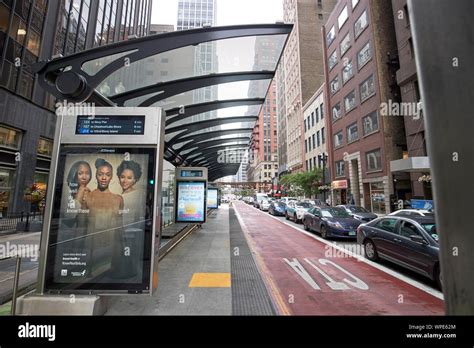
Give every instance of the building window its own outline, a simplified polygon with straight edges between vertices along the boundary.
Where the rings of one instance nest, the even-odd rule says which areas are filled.
[[[352,90],[344,99],[345,110],[346,114],[350,111],[355,108],[356,103],[355,98],[355,90]]]
[[[312,136],[313,148],[316,149],[316,138],[314,133]],[[319,147],[319,144],[318,145]]]
[[[345,175],[344,172],[345,162],[343,161],[337,161],[336,163],[335,161],[336,177],[343,177]]]
[[[348,19],[348,15],[347,6],[345,6],[343,10],[341,12],[338,18],[338,24],[339,30],[342,27],[347,20]]]
[[[31,30],[29,34],[28,42],[27,45],[27,49],[31,52],[36,56],[39,56],[40,42],[40,35]]]
[[[305,153],[309,152],[308,151],[308,141],[306,138],[305,143]]]
[[[341,58],[345,53],[351,46],[350,36],[349,31],[346,36],[341,40],[340,46]]]
[[[319,121],[319,108],[316,108],[315,111],[316,119],[316,123],[320,122]]]
[[[308,140],[308,151],[311,151],[312,149],[311,137],[309,137]]]
[[[357,5],[359,2],[359,0],[352,0],[352,8],[354,9]]]
[[[20,149],[21,141],[21,132],[13,129],[1,126],[0,127],[0,146],[9,148],[17,150]]]
[[[327,42],[327,46],[329,47],[334,40],[335,38],[335,27],[333,26],[327,34],[326,38]]]
[[[378,130],[379,128],[377,113],[377,111],[374,111],[362,119],[363,128],[364,136],[374,132]]]
[[[323,128],[325,127],[321,128],[321,143],[324,144],[325,144],[325,128]]]
[[[304,119],[304,130],[306,133],[307,129],[307,119]]]
[[[336,76],[330,83],[331,94],[334,94],[339,90],[340,86],[338,78],[338,76]]]
[[[13,190],[15,175],[15,170],[0,169],[0,217],[6,217],[3,215],[8,213],[10,200],[10,195]]]
[[[380,149],[379,149],[369,152],[366,153],[366,165],[367,171],[372,171],[381,170],[382,168],[381,152]]]
[[[374,75],[372,75],[360,84],[360,98],[361,102],[365,101],[366,100],[370,97],[375,94],[375,92]]]
[[[313,111],[311,114],[311,119],[312,125],[314,128],[315,124],[315,115]]]
[[[353,75],[353,67],[352,60],[349,60],[342,70],[342,81],[344,85]]]
[[[328,60],[328,64],[329,70],[333,70],[332,69],[337,63],[337,50],[335,50],[330,56]]]
[[[371,53],[370,40],[358,53],[357,57],[358,67],[359,71],[371,58]]]
[[[342,146],[343,142],[343,134],[342,130],[340,131],[334,135],[334,147],[336,148]]]
[[[317,131],[316,136],[317,144],[318,148],[321,144],[320,143],[320,131]]]
[[[362,14],[357,20],[354,25],[354,37],[357,38],[363,31],[367,26],[368,24],[367,10],[365,10]]]
[[[323,102],[320,106],[320,117],[322,121],[324,117],[324,113]]]
[[[332,111],[332,115],[333,121],[334,121],[342,117],[341,106],[340,107],[340,102],[339,102],[333,106]]]
[[[318,14],[318,19],[323,20],[323,14],[319,13]]]
[[[408,38],[408,42],[410,50],[410,54],[412,59],[415,59],[415,54],[414,49],[413,40],[410,36],[410,38]]]
[[[52,156],[53,146],[53,141],[48,139],[42,138],[40,138],[38,142],[38,146],[37,151],[38,155],[46,156],[50,157]]]
[[[347,142],[349,143],[357,140],[358,138],[358,130],[357,123],[355,123],[347,127]]]

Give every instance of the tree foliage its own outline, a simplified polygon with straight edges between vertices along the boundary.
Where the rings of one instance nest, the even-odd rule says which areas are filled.
[[[288,195],[293,196],[301,196],[312,197],[316,195],[319,191],[318,187],[323,185],[322,180],[322,170],[318,168],[308,172],[303,172],[284,175],[280,180],[280,183],[287,187]]]

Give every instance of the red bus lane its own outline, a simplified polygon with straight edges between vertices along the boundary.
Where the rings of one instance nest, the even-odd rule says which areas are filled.
[[[367,263],[363,262],[302,233],[282,222],[241,202],[237,202],[234,206],[238,217],[268,288],[281,314],[304,315],[444,315],[444,302],[437,297]]]

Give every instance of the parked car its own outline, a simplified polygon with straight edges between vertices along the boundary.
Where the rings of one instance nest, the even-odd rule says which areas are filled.
[[[291,201],[298,201],[298,199],[294,197],[282,197],[281,200],[282,201],[286,204],[287,204]]]
[[[338,207],[314,207],[314,208],[305,213],[303,219],[303,223],[305,230],[319,232],[323,238],[335,237],[346,238],[356,238],[356,232],[357,228],[362,222],[353,218],[345,209]]]
[[[249,204],[253,204],[253,197],[247,196],[246,198],[245,196],[243,200],[245,201],[245,203]]]
[[[396,211],[389,214],[387,215],[394,216],[410,216],[408,217],[415,216],[420,216],[433,217],[434,219],[434,211],[430,210],[416,209],[401,209]]]
[[[294,222],[299,223],[302,221],[304,215],[309,209],[313,208],[313,205],[308,202],[301,202],[290,201],[287,205],[286,211],[286,215],[285,216],[287,220],[292,219]]]
[[[256,193],[254,197],[253,196],[254,207],[260,209],[260,204],[262,200],[268,200],[269,198],[267,194],[263,193]]]
[[[327,204],[321,200],[319,199],[312,199],[314,200],[310,200],[310,204],[311,203],[315,206],[324,207],[328,207],[328,204]]]
[[[340,207],[346,210],[351,216],[360,221],[364,223],[368,222],[378,217],[377,215],[369,211],[362,207],[354,205],[339,205],[336,207]]]
[[[369,260],[376,261],[380,258],[385,259],[406,268],[421,274],[435,281],[440,289],[442,284],[439,262],[439,251],[438,236],[434,217],[428,216],[397,216],[389,215],[374,220],[366,224],[360,225],[357,231],[357,239],[358,243],[364,246],[365,255]]]
[[[271,203],[269,199],[262,199],[258,205],[260,210],[264,211],[268,211],[270,204]]]
[[[286,204],[282,201],[272,201],[268,209],[269,214],[277,216],[285,216],[286,208]]]

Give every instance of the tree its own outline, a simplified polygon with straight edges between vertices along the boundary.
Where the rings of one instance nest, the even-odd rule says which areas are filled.
[[[319,192],[318,187],[323,184],[321,183],[322,175],[322,170],[317,168],[317,169],[307,172],[303,172],[285,175],[281,178],[280,183],[288,187],[288,194],[291,196],[300,196],[305,195],[306,197],[310,197],[314,196]]]

